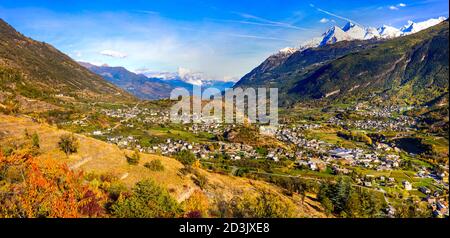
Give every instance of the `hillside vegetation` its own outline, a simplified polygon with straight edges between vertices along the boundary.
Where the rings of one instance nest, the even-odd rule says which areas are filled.
[[[257,210],[232,210],[233,206],[250,209],[249,204],[238,205],[245,201],[238,198],[244,196],[249,198],[246,202],[257,201],[266,195],[271,202],[279,203],[280,213],[273,214],[261,213],[262,216],[325,217],[319,202],[307,197],[303,202],[299,195],[284,196],[283,190],[274,185],[265,182],[207,172],[197,165],[189,166],[184,166],[176,160],[171,158],[141,153],[138,165],[132,165],[127,162],[126,155],[133,155],[133,151],[122,150],[113,145],[87,137],[74,134],[78,141],[79,147],[76,153],[66,155],[58,146],[61,136],[71,133],[43,124],[34,123],[31,119],[0,115],[0,140],[2,147],[2,154],[12,156],[3,158],[9,160],[16,158],[21,162],[24,155],[33,157],[33,162],[40,166],[44,166],[51,164],[67,165],[68,169],[63,173],[84,172],[81,181],[89,181],[89,185],[94,187],[95,191],[104,189],[105,183],[109,186],[123,186],[122,200],[118,204],[126,207],[105,211],[104,216],[139,217],[143,214],[136,214],[125,209],[134,198],[135,184],[142,184],[139,186],[161,187],[156,190],[174,200],[173,202],[175,210],[186,205],[191,198],[204,197],[207,202],[207,211],[203,216],[219,217],[224,216],[258,216]],[[144,165],[159,160],[164,170],[152,170]],[[27,135],[36,133],[39,138],[39,148],[33,148],[30,139]],[[181,210],[169,216],[182,216],[187,215]],[[2,189],[7,189],[12,184],[6,183]],[[102,196],[113,196],[106,191]],[[73,217],[86,215],[73,213]],[[58,217],[62,215],[55,212],[54,216]],[[270,200],[271,195],[276,199]],[[154,216],[159,216],[163,213],[159,213]],[[147,211],[140,209],[141,213]]]
[[[1,19],[0,20],[0,88],[2,92],[0,97],[7,95],[12,96],[19,95],[31,99],[36,99],[55,104],[60,103],[69,99],[81,101],[129,101],[135,99],[123,90],[122,90],[81,66],[69,57],[56,49],[52,46],[46,43],[36,41],[24,36]]]

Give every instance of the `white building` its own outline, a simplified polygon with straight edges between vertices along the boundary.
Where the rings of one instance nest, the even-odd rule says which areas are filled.
[[[412,184],[411,183],[407,181],[403,181],[403,185],[405,189],[405,190],[409,191],[412,190]]]

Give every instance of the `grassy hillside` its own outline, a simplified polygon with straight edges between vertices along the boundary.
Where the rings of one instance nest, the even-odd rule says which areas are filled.
[[[31,99],[37,99],[55,104],[62,101],[65,101],[63,97],[79,101],[126,101],[135,100],[132,96],[81,66],[69,57],[48,44],[43,42],[39,42],[24,36],[2,20],[0,18],[0,86],[3,96],[8,95],[19,95]]]

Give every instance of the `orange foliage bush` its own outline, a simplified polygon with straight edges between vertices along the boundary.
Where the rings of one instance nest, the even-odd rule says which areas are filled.
[[[31,218],[39,217],[58,218],[95,217],[104,215],[104,202],[106,202],[106,196],[103,192],[92,189],[84,182],[82,173],[72,171],[65,166],[49,160],[39,160],[28,154],[22,155],[15,154],[6,158],[0,152],[0,217],[8,217]],[[8,178],[12,174],[7,171],[16,171],[15,179]]]
[[[190,218],[195,218],[208,217],[209,202],[207,197],[203,192],[199,190],[195,190],[191,196],[185,201],[184,200],[183,205],[185,212],[186,212],[185,217]]]

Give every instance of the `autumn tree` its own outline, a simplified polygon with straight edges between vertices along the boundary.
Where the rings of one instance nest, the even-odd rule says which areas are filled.
[[[182,204],[183,207],[185,212],[185,216],[189,218],[195,218],[208,217],[209,203],[207,196],[201,191],[199,190],[195,190],[189,198],[185,201]]]
[[[60,142],[59,140],[58,145],[61,151],[62,151],[68,156],[73,153],[76,153],[78,150],[79,145],[78,140],[73,134],[69,135],[62,135],[60,138]]]
[[[125,155],[128,163],[131,165],[138,165],[141,157],[139,151],[135,150],[131,156],[127,155]]]

